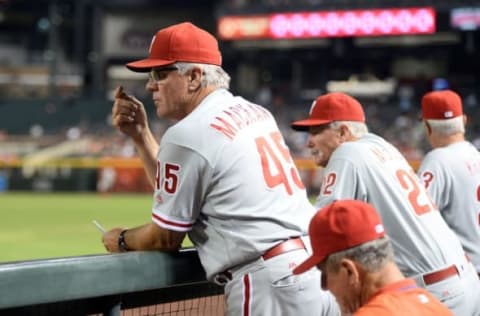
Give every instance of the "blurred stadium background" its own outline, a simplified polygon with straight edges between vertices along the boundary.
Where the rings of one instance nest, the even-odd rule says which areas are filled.
[[[91,222],[95,218],[106,226],[139,224],[149,220],[150,190],[132,144],[109,124],[113,89],[119,84],[143,101],[150,112],[151,125],[159,139],[171,122],[154,118],[148,94],[143,90],[147,76],[126,71],[124,62],[145,57],[152,36],[158,29],[188,19],[219,37],[225,68],[232,75],[232,91],[268,107],[275,115],[286,140],[301,170],[301,174],[310,194],[315,195],[320,183],[321,171],[310,164],[304,135],[290,131],[289,123],[307,112],[314,98],[324,92],[342,91],[357,97],[365,106],[370,128],[396,145],[415,167],[428,149],[418,119],[420,98],[426,91],[449,88],[455,90],[462,96],[466,112],[470,117],[466,135],[480,148],[480,110],[478,101],[480,89],[480,0],[275,0],[62,0],[0,0],[0,215],[0,262],[38,258],[102,253],[99,236]],[[200,315],[203,311],[177,312],[168,315]]]
[[[2,200],[14,191],[32,192],[151,193],[140,163],[136,158],[134,146],[109,124],[113,89],[120,84],[146,104],[155,133],[159,138],[171,122],[153,116],[150,98],[144,89],[147,75],[130,72],[124,66],[125,62],[145,56],[152,36],[159,28],[189,19],[219,37],[225,68],[232,76],[232,91],[268,107],[275,115],[287,142],[301,170],[302,177],[311,194],[315,195],[320,184],[321,170],[312,167],[305,145],[305,134],[293,132],[288,123],[307,112],[313,99],[320,94],[331,91],[343,91],[357,97],[365,105],[370,128],[396,145],[415,167],[428,149],[418,120],[419,100],[425,92],[435,89],[452,88],[461,94],[469,120],[467,136],[480,147],[479,90],[480,1],[446,0],[431,1],[423,0],[380,1],[364,0],[195,0],[134,1],[122,0],[37,0],[0,0],[0,193],[1,213],[13,212]]]
[[[122,193],[141,193],[144,207],[138,207],[136,222],[148,218],[149,196],[150,189],[132,144],[111,126],[109,116],[114,88],[120,84],[145,102],[158,139],[171,122],[154,118],[149,96],[144,90],[146,76],[127,71],[123,63],[145,56],[152,34],[160,28],[181,21],[190,20],[218,36],[224,58],[224,67],[232,76],[232,90],[271,109],[275,115],[288,144],[302,171],[302,176],[313,196],[318,188],[321,171],[311,165],[305,145],[305,135],[290,130],[289,123],[307,112],[313,99],[322,92],[343,91],[359,98],[366,107],[370,128],[397,145],[415,167],[427,149],[418,117],[420,97],[428,90],[450,88],[460,92],[469,115],[468,136],[480,147],[479,90],[480,1],[442,0],[437,1],[307,0],[189,0],[140,1],[118,0],[93,1],[89,0],[0,0],[0,193],[1,216],[24,218],[32,215],[19,211],[20,201],[32,201],[24,207],[41,217],[49,203],[53,206],[62,196],[58,192],[82,192],[77,201],[85,201],[91,192],[94,204],[123,197]],[[45,206],[27,194],[50,193]],[[3,232],[12,223],[5,220],[0,224]],[[68,212],[75,202],[69,201],[62,206]],[[101,207],[112,210],[120,207],[114,203]],[[51,215],[51,222],[59,217]]]

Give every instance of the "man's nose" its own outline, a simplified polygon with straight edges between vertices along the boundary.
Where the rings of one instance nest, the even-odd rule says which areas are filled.
[[[157,85],[156,84],[153,80],[149,79],[148,80],[146,84],[145,89],[148,91],[155,91],[157,89]]]
[[[312,141],[312,136],[309,134],[307,138],[307,140],[306,144],[308,148],[310,148],[314,146],[313,139]]]

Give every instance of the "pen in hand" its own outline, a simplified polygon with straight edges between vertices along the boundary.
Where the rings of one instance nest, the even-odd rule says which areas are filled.
[[[92,221],[93,223],[102,234],[104,234],[106,231],[104,227],[95,220]]]

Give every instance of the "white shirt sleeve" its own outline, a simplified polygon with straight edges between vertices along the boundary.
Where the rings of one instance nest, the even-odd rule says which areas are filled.
[[[190,231],[200,212],[201,208],[200,204],[204,197],[207,193],[210,176],[210,169],[205,159],[196,152],[190,149],[170,143],[166,143],[161,145],[157,159],[157,171],[152,214],[152,220],[162,228],[178,231]]]
[[[331,159],[324,170],[322,184],[315,205],[316,208],[320,208],[336,200],[345,199],[353,199],[365,201],[367,198],[367,192],[358,171],[356,166],[350,161],[340,158]]]

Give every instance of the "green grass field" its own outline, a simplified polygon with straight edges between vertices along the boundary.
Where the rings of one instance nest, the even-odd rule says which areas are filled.
[[[107,229],[114,227],[131,227],[151,221],[151,214],[152,198],[150,194],[127,195],[121,194],[102,195],[98,194],[63,193],[19,193],[5,192],[0,194],[0,262],[63,257],[106,253],[101,242],[101,234],[93,224],[92,220],[96,220]],[[185,245],[190,245],[187,240]]]

